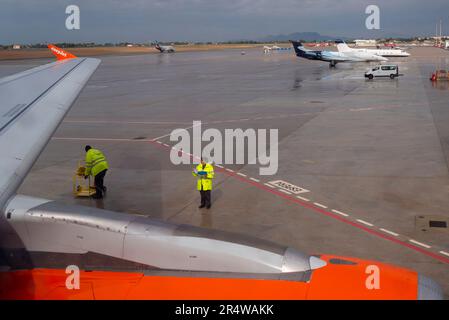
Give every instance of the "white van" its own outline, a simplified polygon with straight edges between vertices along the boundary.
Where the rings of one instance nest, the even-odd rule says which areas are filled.
[[[392,79],[399,76],[399,70],[398,65],[389,65],[383,64],[385,65],[378,65],[374,67],[366,72],[365,73],[365,77],[371,79],[375,77],[389,77]]]

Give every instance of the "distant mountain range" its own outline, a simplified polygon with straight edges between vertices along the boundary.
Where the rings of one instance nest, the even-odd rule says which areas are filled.
[[[271,35],[257,39],[258,42],[285,42],[289,40],[301,40],[309,42],[316,41],[334,41],[340,39],[346,41],[354,39],[342,36],[337,37],[326,35],[322,35],[317,32],[295,32],[297,33],[275,35]],[[391,38],[396,39],[406,39],[412,37],[403,34],[393,33],[385,33],[380,32],[370,35],[361,36],[357,39],[374,39],[383,38],[387,39]]]
[[[298,32],[285,35],[284,34],[278,35],[272,35],[257,39],[257,41],[262,42],[281,42],[291,40],[315,41],[324,41],[331,40],[331,41],[339,39],[348,40],[348,38],[344,37],[337,37],[322,35],[316,32]]]

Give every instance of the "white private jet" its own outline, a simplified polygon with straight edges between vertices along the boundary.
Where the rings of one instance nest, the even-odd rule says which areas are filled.
[[[352,48],[348,46],[345,42],[341,40],[337,40],[336,42],[338,51],[341,53],[366,53],[373,54],[385,57],[406,57],[410,56],[410,54],[400,49],[376,49],[356,48]]]

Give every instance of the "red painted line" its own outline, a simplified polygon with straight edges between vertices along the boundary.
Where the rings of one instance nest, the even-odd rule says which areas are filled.
[[[228,171],[224,168],[217,168],[217,170],[254,186],[258,188],[269,192],[292,202],[319,213],[335,219],[352,226],[365,231],[371,234],[381,238],[395,243],[416,251],[440,261],[449,264],[449,258],[444,257],[430,251],[411,244],[369,228],[363,225],[349,220],[341,216],[315,206],[313,204],[301,201],[296,198],[265,186],[261,183],[258,183]],[[166,146],[156,143],[156,141],[151,141],[152,144],[161,148],[167,148]],[[171,149],[170,145],[167,149]]]

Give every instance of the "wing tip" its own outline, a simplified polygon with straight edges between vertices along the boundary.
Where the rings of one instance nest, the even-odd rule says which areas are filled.
[[[57,60],[61,60],[77,58],[78,57],[74,55],[69,52],[62,49],[52,44],[48,44],[47,46],[54,55],[56,56]]]

